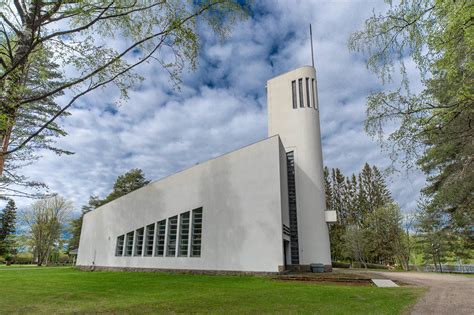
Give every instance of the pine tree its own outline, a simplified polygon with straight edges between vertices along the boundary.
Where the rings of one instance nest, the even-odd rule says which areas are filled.
[[[132,169],[124,174],[119,176],[116,180],[113,187],[113,191],[104,199],[104,203],[106,203],[116,199],[127,194],[148,184],[150,181],[146,179],[144,174],[141,169]]]
[[[441,271],[441,265],[449,254],[451,254],[450,250],[452,241],[452,236],[448,227],[449,223],[445,215],[443,210],[433,207],[428,203],[422,203],[420,206],[420,211],[417,220],[418,221],[417,226],[419,234],[418,242],[422,246],[424,262],[433,263],[437,271]]]
[[[15,234],[16,230],[16,213],[17,209],[14,200],[10,199],[5,207],[2,211],[0,218],[0,256],[7,254],[14,254],[15,250],[13,235]]]
[[[326,210],[334,210],[333,205],[333,198],[331,182],[329,170],[327,167],[324,167],[324,176],[325,192],[326,206]]]

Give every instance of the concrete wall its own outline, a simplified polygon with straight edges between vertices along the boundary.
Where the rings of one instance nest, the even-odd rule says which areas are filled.
[[[286,178],[286,162],[284,150],[278,137],[273,137],[203,163],[153,183],[105,205],[85,215],[81,236],[77,262],[78,266],[91,266],[141,268],[210,270],[268,272],[277,272],[279,267],[283,265],[282,222],[288,211],[286,180],[281,182],[282,177]],[[115,257],[116,237],[150,224],[199,207],[203,207],[203,227],[201,257]]]
[[[313,67],[306,66],[289,72],[267,81],[268,103],[268,113],[269,117],[268,136],[279,135],[286,151],[295,151],[295,170],[299,248],[300,264],[321,263],[331,265],[330,249],[328,229],[325,219],[325,194],[323,178],[323,168],[318,104],[317,99],[317,89],[315,85],[314,103],[311,86],[309,108],[307,100],[306,78],[316,81],[316,73]],[[300,108],[300,102],[298,82],[299,78],[303,78],[303,93],[304,107]],[[292,80],[296,80],[296,94],[297,108],[293,109],[292,94]]]

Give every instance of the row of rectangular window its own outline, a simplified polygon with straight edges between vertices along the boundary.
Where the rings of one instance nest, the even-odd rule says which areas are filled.
[[[117,237],[116,248],[116,256],[155,256],[157,257],[165,255],[165,243],[166,245],[166,257],[173,257],[177,256],[182,257],[188,257],[188,252],[190,257],[200,257],[201,253],[202,219],[202,207],[191,211],[185,212],[179,215],[179,225],[178,222],[178,215],[169,218],[146,226]]]
[[[316,84],[315,79],[311,79],[307,77],[305,78],[299,78],[297,81],[293,80],[291,84],[292,86],[292,104],[294,109],[298,109],[298,103],[300,108],[304,108],[306,103],[306,107],[313,107],[317,110],[316,99]],[[296,87],[298,82],[298,88]],[[309,90],[311,85],[311,91]],[[304,96],[304,95],[306,95],[306,100]],[[305,84],[302,83],[305,82]],[[305,88],[302,87],[305,86]]]

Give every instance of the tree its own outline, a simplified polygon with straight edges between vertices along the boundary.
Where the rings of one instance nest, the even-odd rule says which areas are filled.
[[[344,247],[346,252],[346,256],[351,258],[358,262],[366,268],[367,268],[367,261],[369,246],[368,248],[369,243],[366,234],[366,230],[356,225],[350,224],[345,230],[343,237],[344,243]]]
[[[123,100],[127,97],[127,90],[141,78],[131,71],[137,66],[152,60],[159,63],[174,82],[179,82],[180,74],[186,64],[196,67],[199,46],[198,21],[206,22],[218,35],[224,36],[235,19],[244,16],[247,6],[246,1],[222,0],[190,1],[181,0],[161,1],[138,1],[110,0],[78,1],[0,0],[0,176],[15,177],[14,169],[7,172],[6,161],[14,162],[20,156],[24,157],[40,147],[33,145],[41,137],[64,134],[54,124],[77,99],[108,84],[114,84],[120,91]],[[30,116],[30,120],[24,118],[30,106],[41,105],[48,110],[36,116]],[[126,43],[122,50],[113,47],[107,40],[122,37]],[[15,131],[21,135],[15,143],[10,140]],[[66,101],[60,105],[55,103],[63,93]],[[51,149],[57,153],[65,153],[45,144],[41,148]],[[50,71],[53,61],[59,66],[55,68],[61,72]]]
[[[132,169],[124,174],[117,177],[113,187],[113,191],[104,199],[102,205],[116,199],[127,194],[148,184],[150,181],[146,179],[144,174],[141,169]]]
[[[83,218],[85,214],[103,205],[142,187],[148,184],[150,181],[146,179],[142,169],[131,169],[131,170],[117,177],[113,187],[113,191],[104,199],[100,199],[96,196],[91,196],[87,205],[83,206],[80,217],[77,218],[71,221],[70,231],[72,236],[69,242],[68,249],[70,250],[78,248],[81,234]]]
[[[28,233],[33,247],[34,254],[37,260],[37,265],[47,264],[51,253],[54,248],[59,242],[61,237],[61,233],[64,231],[69,220],[72,209],[72,203],[59,196],[56,195],[52,197],[39,200],[32,205],[32,207],[23,213],[23,220],[28,229]]]
[[[14,235],[16,231],[16,214],[17,210],[14,200],[10,199],[0,215],[0,256],[8,254],[14,254],[15,250],[14,242]]]
[[[383,206],[393,201],[391,195],[386,186],[384,177],[383,176],[376,166],[371,167],[367,162],[363,168],[362,172],[360,174],[360,179],[361,207],[363,204],[366,208],[365,211],[369,214],[373,212],[378,208]]]
[[[35,153],[40,149],[51,150],[58,154],[73,154],[71,152],[60,149],[54,146],[54,141],[59,137],[65,136],[66,132],[54,121],[44,129],[42,133],[32,139],[21,150],[14,152],[4,161],[3,172],[0,176],[0,197],[11,197],[15,196],[30,197],[40,197],[42,189],[47,187],[42,183],[29,180],[24,176],[17,173],[17,170],[23,166],[35,161],[39,156]],[[61,109],[54,101],[53,97],[49,97],[27,104],[19,108],[15,117],[15,124],[8,137],[8,146],[16,146],[25,141],[28,137],[49,120],[49,117],[53,115]],[[29,65],[28,70],[28,76],[24,81],[25,88],[23,94],[32,96],[36,93],[40,93],[53,88],[59,85],[62,75],[58,70],[59,66],[57,63],[51,62],[45,54],[36,54],[34,59]],[[64,112],[61,117],[69,116],[69,112]],[[19,188],[30,188],[27,191]],[[50,78],[45,82],[44,77]]]
[[[373,212],[368,215],[366,222],[366,234],[369,244],[368,249],[371,261],[381,264],[394,264],[399,260],[407,271],[408,267],[408,262],[406,252],[406,244],[402,227],[402,218],[399,207],[395,203],[391,203],[384,206],[376,208]]]
[[[455,1],[423,0],[417,1],[401,0],[395,5],[389,0],[390,7],[385,14],[375,14],[366,21],[364,30],[354,33],[349,42],[350,49],[368,54],[367,65],[370,71],[378,75],[382,82],[390,82],[398,68],[402,79],[393,91],[376,92],[370,95],[367,102],[367,117],[365,126],[368,133],[379,138],[386,148],[389,148],[393,160],[400,161],[408,168],[418,165],[427,174],[428,184],[422,191],[431,206],[445,213],[451,231],[464,239],[463,243],[472,248],[474,241],[474,233],[471,228],[474,224],[473,198],[474,184],[474,145],[473,118],[474,53],[473,2],[465,0]],[[421,77],[422,89],[416,93],[412,92],[405,65],[408,56],[414,61]],[[399,127],[385,136],[386,128],[392,128],[394,122]]]
[[[391,214],[391,218],[397,218],[390,192],[386,185],[384,176],[376,166],[370,166],[367,162],[357,176],[353,173],[351,177],[345,177],[340,169],[331,169],[325,168],[324,173],[326,197],[326,207],[336,211],[338,219],[337,223],[333,224],[329,227],[331,246],[331,255],[334,260],[344,260],[350,257],[362,263],[371,262],[394,262],[394,246],[397,245],[397,257],[401,258],[403,240],[397,238],[397,243],[384,242],[386,229],[393,226],[387,224],[383,218],[379,220],[380,216]],[[382,239],[375,235],[369,230],[376,228],[381,234]],[[361,241],[362,237],[367,238],[368,243]],[[388,256],[384,251],[392,253]],[[401,226],[399,221],[399,227],[401,232]],[[385,210],[386,206],[390,209]],[[404,266],[408,266],[407,262]]]

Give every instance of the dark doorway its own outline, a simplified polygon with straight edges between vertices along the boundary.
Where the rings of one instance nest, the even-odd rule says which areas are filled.
[[[283,240],[283,244],[284,262],[284,269],[287,270],[288,264],[288,259],[290,247],[290,242],[287,240]]]

